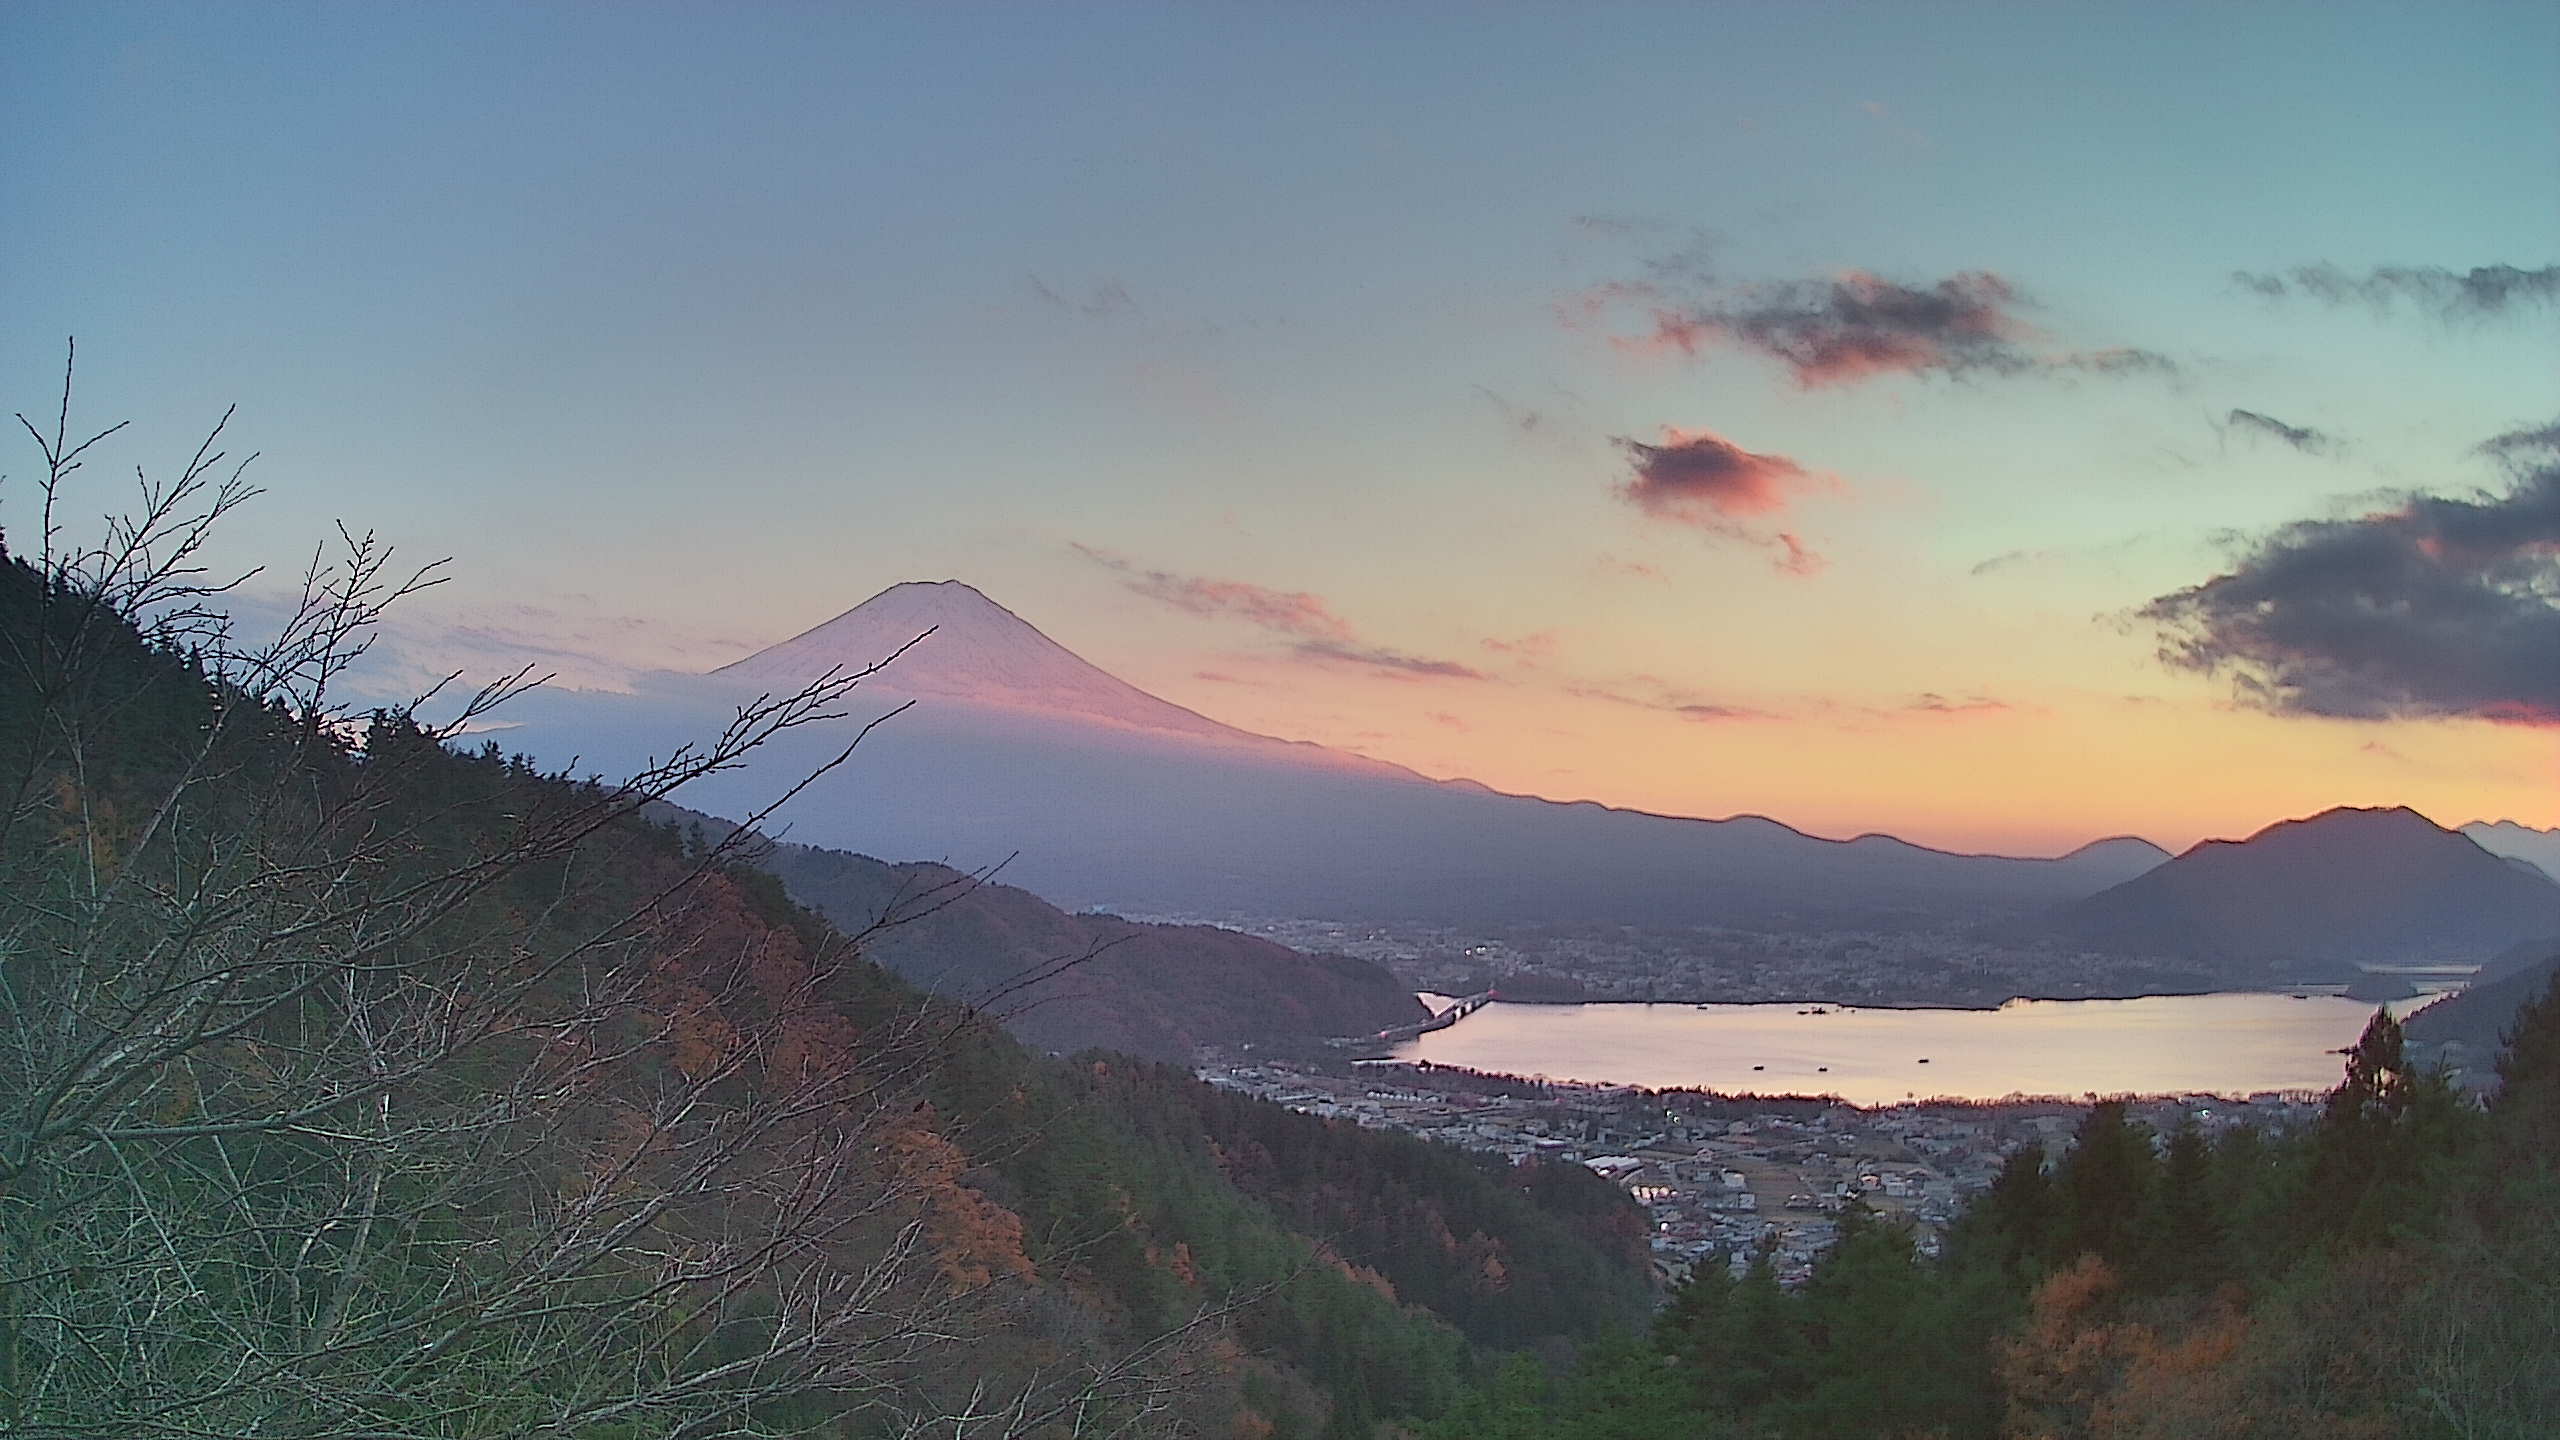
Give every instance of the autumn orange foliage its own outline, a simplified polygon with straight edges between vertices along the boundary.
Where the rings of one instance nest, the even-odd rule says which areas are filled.
[[[1024,1247],[1024,1227],[1019,1216],[963,1181],[970,1162],[964,1152],[933,1128],[934,1112],[924,1105],[891,1133],[885,1147],[893,1173],[916,1191],[937,1265],[954,1290],[964,1292],[993,1284],[999,1277],[1029,1279],[1035,1268]]]

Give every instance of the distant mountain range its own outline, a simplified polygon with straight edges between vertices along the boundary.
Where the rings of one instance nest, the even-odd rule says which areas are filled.
[[[1826,841],[1765,818],[1692,819],[1501,793],[1467,780],[1438,782],[1385,762],[1239,730],[1147,694],[1087,663],[965,583],[901,583],[820,626],[706,676],[656,676],[631,695],[538,692],[518,707],[509,744],[584,773],[618,774],[718,726],[744,694],[792,687],[831,668],[861,669],[915,643],[857,692],[871,702],[837,725],[788,737],[742,770],[710,778],[681,797],[701,810],[747,814],[840,748],[850,728],[907,698],[918,703],[780,813],[794,840],[872,855],[936,858],[969,869],[1012,856],[1005,878],[1059,905],[1136,914],[1297,916],[1406,922],[1820,928],[1969,924],[2084,898],[2160,864],[2166,852],[2137,838],[2108,839],[2054,859],[1953,854],[1881,835]]]
[[[2560,883],[2529,865],[2486,851],[2470,836],[2443,829],[2410,809],[2339,809],[2270,826],[2242,841],[2207,841],[2142,875],[2044,916],[2034,927],[2096,948],[2217,961],[2231,980],[2251,983],[2342,972],[2360,963],[2481,963],[2522,943],[2560,936]]]
[[[2560,828],[2546,830],[2531,828],[2508,818],[2493,822],[2474,821],[2460,827],[2461,832],[2490,852],[2529,863],[2560,880]]]

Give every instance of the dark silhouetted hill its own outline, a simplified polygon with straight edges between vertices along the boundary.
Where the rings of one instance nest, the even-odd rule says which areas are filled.
[[[2432,1046],[2460,1045],[2464,1053],[2449,1056],[2476,1070],[2499,1051],[2522,1006],[2546,991],[2560,972],[2560,933],[2550,937],[2524,942],[2490,961],[2469,986],[2414,1013],[2405,1024],[2410,1042]]]
[[[1427,1017],[1423,1004],[1383,967],[1339,955],[1311,955],[1255,937],[1210,926],[1138,923],[1107,915],[1069,914],[1024,890],[930,863],[893,864],[862,855],[791,843],[767,843],[749,852],[753,863],[779,879],[792,899],[863,939],[864,955],[931,993],[984,1008],[1026,1043],[1062,1054],[1101,1047],[1157,1059],[1188,1061],[1199,1046],[1305,1042],[1375,1032]],[[658,817],[702,826],[715,841],[733,828],[726,822],[667,806]]]
[[[2051,913],[2039,928],[2096,948],[2186,958],[2217,965],[2229,980],[2247,982],[2320,973],[2346,974],[2360,963],[2477,962],[2526,940],[2560,933],[2560,883],[2499,857],[2408,809],[2339,809],[2274,825],[2242,841],[2207,841],[2145,874]]]

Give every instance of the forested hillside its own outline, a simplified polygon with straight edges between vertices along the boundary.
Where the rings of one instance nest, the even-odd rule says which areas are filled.
[[[2454,1064],[2476,1070],[2496,1055],[2505,1034],[2512,1028],[2522,1008],[2551,985],[2555,974],[2560,974],[2560,939],[2524,942],[2488,962],[2463,990],[2433,1002],[2411,1016],[2407,1027],[2409,1043]]]
[[[1058,1053],[1102,1047],[1163,1060],[1188,1060],[1199,1046],[1278,1042],[1306,1044],[1413,1023],[1429,1014],[1412,992],[1379,965],[1341,955],[1307,955],[1264,939],[1204,925],[1145,924],[1099,914],[1069,914],[1025,890],[933,863],[890,863],[845,851],[751,839],[738,850],[741,859],[778,877],[796,902],[865,937],[865,955],[933,994],[983,1008],[1021,1040]],[[671,805],[650,812],[680,826],[688,837],[727,840],[736,828],[727,821]]]
[[[1511,1350],[1602,1334],[1648,1312],[1652,1299],[1644,1213],[1581,1165],[1533,1160],[1520,1165],[1403,1135],[1342,1125],[1317,1125],[1267,1102],[1197,1084],[1184,1070],[1098,1059],[1082,1073],[1094,1100],[1191,1166],[1204,1162],[1301,1233],[1324,1237],[1330,1251],[1453,1323],[1478,1343]]]
[[[771,877],[638,812],[829,703],[824,688],[770,702],[625,786],[571,782],[392,713],[346,724],[327,694],[396,583],[370,542],[357,540],[277,641],[237,641],[182,563],[230,492],[181,484],[166,508],[99,549],[0,566],[0,1434],[38,1436],[563,1436],[1235,1434],[1362,1437],[1439,1413],[1490,1346],[1581,1337],[1640,1319],[1649,1298],[1632,1206],[1581,1170],[1509,1172],[1208,1092],[1184,1075],[1111,1056],[1053,1061],[876,966]],[[1231,1162],[1252,1153],[1335,1157],[1282,1177]],[[1528,1286],[1573,1285],[1578,1303],[1545,1310]]]
[[[2095,1104],[2059,1162],[2022,1150],[1947,1235],[1941,1255],[1921,1256],[1907,1233],[1857,1208],[1801,1290],[1782,1290],[1765,1255],[1739,1274],[1711,1265],[1678,1288],[1644,1340],[1595,1349],[1559,1378],[1519,1364],[1425,1431],[1441,1440],[1689,1440],[1693,1437],[1982,1436],[2143,1440],[2547,1436],[2560,1409],[2560,1375],[2550,1364],[2560,1310],[2560,996],[2546,995],[2522,1015],[2495,1103],[2483,1114],[2437,1076],[2404,1065],[2398,1025],[2379,1015],[2354,1049],[2319,1121],[2298,1134],[2265,1135],[2248,1128],[2151,1136],[2115,1102]]]

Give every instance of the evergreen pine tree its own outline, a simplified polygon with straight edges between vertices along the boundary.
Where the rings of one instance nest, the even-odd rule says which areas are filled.
[[[2073,1148],[2064,1160],[2057,1178],[2063,1206],[2062,1228],[2068,1255],[2095,1254],[2120,1270],[2136,1245],[2138,1226],[2156,1165],[2147,1129],[2129,1119],[2123,1099],[2110,1099],[2094,1104],[2076,1133]]]
[[[2190,1118],[2171,1133],[2162,1158],[2158,1180],[2141,1235],[2140,1253],[2134,1272],[2138,1286],[2155,1293],[2207,1293],[2227,1279],[2224,1222],[2217,1209],[2213,1183],[2211,1146]]]
[[[2023,1286],[2052,1261],[2059,1246],[2057,1198],[2039,1146],[2026,1146],[2010,1153],[1988,1192],[1959,1221],[1951,1252],[1987,1263]]]
[[[1810,1347],[1795,1315],[1795,1306],[1782,1288],[1775,1268],[1775,1240],[1764,1238],[1734,1289],[1724,1347],[1727,1358],[1724,1397],[1735,1411],[1748,1413],[1801,1386],[1809,1369]]]

